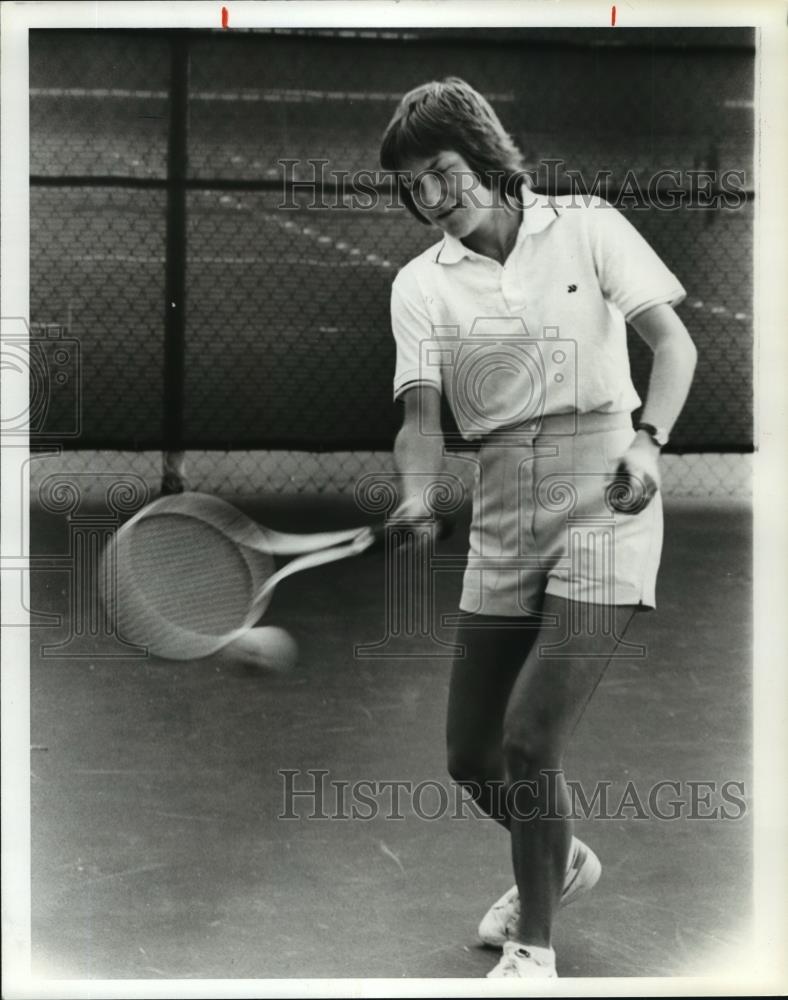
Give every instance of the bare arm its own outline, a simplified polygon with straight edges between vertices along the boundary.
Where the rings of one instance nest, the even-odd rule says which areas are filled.
[[[646,401],[641,416],[643,421],[670,431],[678,418],[689,392],[697,359],[697,351],[686,328],[671,306],[662,304],[649,309],[634,319],[632,324],[640,336],[650,347],[654,355]],[[638,438],[642,435],[650,445],[650,438],[641,431]]]
[[[646,401],[641,416],[642,421],[670,431],[675,423],[687,398],[694,373],[697,357],[697,351],[684,325],[670,306],[662,304],[651,308],[634,319],[632,324],[651,349],[654,355]],[[619,472],[625,475],[633,490],[626,498],[626,507],[617,508],[628,513],[636,513],[650,501],[660,484],[658,464],[659,448],[646,431],[638,431],[635,440],[619,462]]]
[[[443,468],[443,442],[440,419],[440,391],[431,385],[415,385],[406,391],[403,397],[405,411],[403,424],[395,440],[394,455],[396,466],[401,478],[400,511],[417,516],[429,513],[424,490],[437,479]]]

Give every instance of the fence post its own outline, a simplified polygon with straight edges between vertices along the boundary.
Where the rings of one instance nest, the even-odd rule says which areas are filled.
[[[183,418],[185,367],[186,278],[186,183],[188,167],[189,53],[189,43],[184,33],[174,32],[170,37],[170,106],[167,171],[165,315],[163,430],[165,451],[163,457],[161,490],[162,494],[183,492],[184,487]]]

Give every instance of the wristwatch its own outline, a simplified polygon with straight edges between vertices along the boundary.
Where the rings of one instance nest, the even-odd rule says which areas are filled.
[[[635,426],[636,431],[644,430],[650,436],[652,440],[658,447],[663,448],[669,442],[669,435],[666,429],[657,427],[651,424],[644,422],[638,422]]]

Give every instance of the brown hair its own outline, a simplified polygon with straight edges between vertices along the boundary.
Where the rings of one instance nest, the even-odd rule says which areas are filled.
[[[429,224],[415,206],[411,192],[403,182],[401,171],[406,160],[433,156],[443,150],[451,150],[460,154],[483,185],[490,189],[496,188],[505,199],[516,198],[521,180],[527,180],[522,154],[486,99],[466,82],[458,77],[448,77],[443,80],[428,82],[405,94],[386,130],[381,143],[380,162],[383,169],[396,172],[398,193],[406,207],[423,223]]]

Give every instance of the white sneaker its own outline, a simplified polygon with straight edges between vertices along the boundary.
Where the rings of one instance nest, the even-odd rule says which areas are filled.
[[[552,948],[547,948],[528,946],[512,941],[507,941],[503,946],[503,954],[497,965],[487,974],[487,978],[557,978],[555,963],[555,954]]]
[[[520,900],[516,884],[502,896],[490,909],[481,921],[478,930],[478,936],[484,944],[494,947],[501,947],[516,934],[520,911]],[[566,873],[560,904],[564,906],[592,888],[601,877],[601,863],[590,847],[573,837],[572,851]]]

